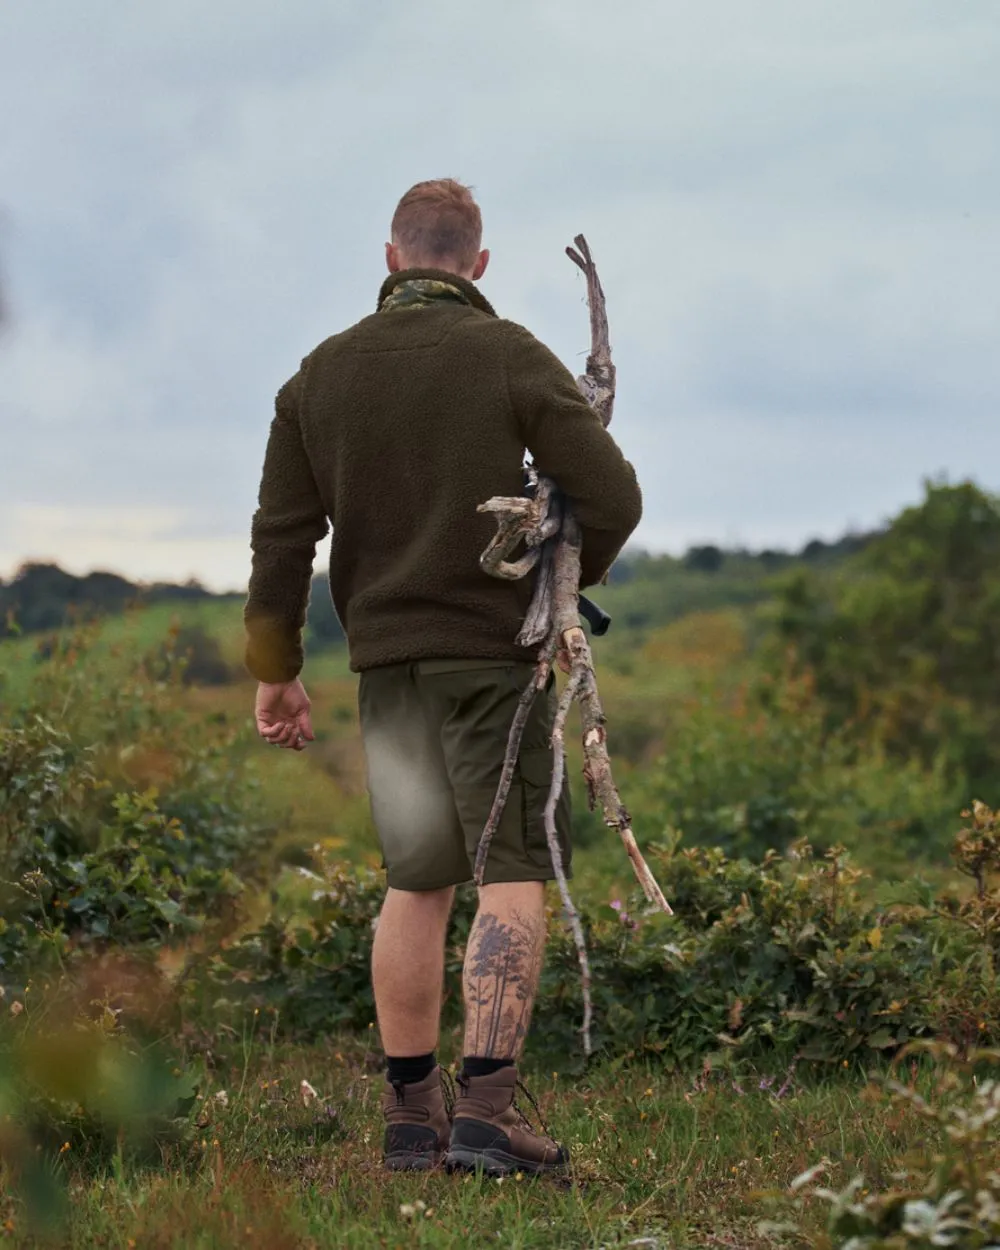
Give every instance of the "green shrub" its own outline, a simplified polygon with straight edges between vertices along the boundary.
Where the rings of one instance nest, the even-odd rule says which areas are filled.
[[[909,864],[913,858],[944,858],[952,814],[962,804],[961,791],[946,776],[943,766],[891,760],[877,742],[861,741],[850,727],[831,733],[825,725],[825,711],[807,680],[763,680],[754,683],[736,697],[708,692],[678,720],[659,760],[629,778],[629,803],[638,820],[676,827],[688,844],[722,848],[727,854],[757,858],[806,837],[819,850],[843,844],[869,864]]]
[[[219,640],[199,624],[187,624],[176,628],[151,663],[154,676],[161,680],[170,680],[176,671],[184,685],[218,686],[227,684],[234,680],[234,670],[225,660]]]
[[[183,826],[159,811],[152,795],[116,795],[112,801],[113,817],[98,828],[98,847],[82,852],[64,827],[48,837],[45,830],[28,839],[21,856],[9,863],[10,878],[3,893],[4,914],[0,921],[0,977],[35,975],[62,964],[68,955],[111,943],[121,947],[160,942],[201,929],[207,916],[216,915],[242,892],[243,882],[227,868],[188,866]]]
[[[968,1050],[987,1037],[995,1038],[996,1023],[1000,1020],[1000,842],[1000,816],[977,801],[963,815],[966,822],[953,841],[953,861],[959,872],[971,880],[971,891],[948,887],[934,902],[935,915],[947,930],[958,930],[962,935],[961,953],[947,965],[939,967],[928,989],[934,1001],[939,1033]]]
[[[982,969],[982,940],[979,930],[962,921],[964,902],[952,909],[915,883],[904,900],[883,905],[874,899],[863,876],[837,848],[817,859],[807,843],[797,842],[786,856],[770,853],[760,863],[728,858],[719,850],[653,851],[652,866],[675,910],[673,918],[630,912],[629,904],[584,913],[595,1013],[593,1040],[597,1053],[629,1059],[657,1056],[671,1068],[697,1062],[728,1063],[777,1055],[824,1063],[853,1064],[891,1053],[918,1036],[946,1036],[964,1044],[970,1015],[978,1042],[995,1040],[999,1022]],[[369,982],[371,939],[383,892],[379,875],[353,872],[317,861],[316,892],[286,917],[278,910],[261,930],[205,958],[196,978],[211,1011],[275,1007],[284,1028],[300,1036],[322,1036],[339,1027],[362,1028],[375,1018]],[[555,916],[535,1011],[534,1046],[562,1054],[578,1052],[582,1006],[576,950]],[[459,1019],[458,978],[472,907],[464,896],[449,934],[447,1019]],[[983,896],[1000,917],[1000,894],[993,874]],[[962,838],[971,838],[986,809],[976,809]]]
[[[264,847],[272,832],[251,812],[256,795],[239,742],[243,733],[218,717],[195,719],[174,699],[179,668],[164,682],[145,655],[100,653],[90,632],[63,638],[20,705],[7,708],[0,732],[0,984],[22,982],[30,975],[58,968],[71,956],[103,945],[159,944],[230,917],[247,882],[262,873]]]
[[[833,726],[858,718],[877,725],[887,745],[898,759],[946,760],[952,776],[966,779],[991,802],[1000,801],[997,787],[1000,735],[1000,668],[995,661],[1000,638],[1000,499],[969,483],[928,482],[923,502],[902,512],[888,528],[834,574],[796,573],[786,579],[774,606],[774,664],[783,671],[790,655],[801,671],[812,674]]]
[[[828,1063],[859,1060],[903,1043],[930,1027],[923,982],[935,959],[922,922],[914,916],[887,914],[858,889],[859,872],[846,865],[838,851],[816,861],[808,844],[798,842],[790,859],[771,853],[759,864],[727,858],[721,851],[698,849],[651,857],[653,869],[676,911],[673,920],[643,916],[634,930],[620,920],[592,924],[589,939],[596,1015],[595,1044],[626,1058],[655,1052],[671,1066],[685,1066],[709,1056],[718,1063],[779,1053]],[[580,1008],[572,945],[562,940],[548,958],[537,1015],[544,1036],[570,1048]]]
[[[384,886],[378,874],[330,866],[306,909],[297,908],[294,916],[284,916],[279,908],[258,931],[205,958],[201,965],[199,993],[208,1012],[214,1016],[232,1004],[238,1008],[273,1006],[280,1010],[283,1028],[297,1035],[321,1037],[339,1028],[358,1029],[367,1027],[375,1017],[370,981],[370,958],[374,925],[384,894]]]

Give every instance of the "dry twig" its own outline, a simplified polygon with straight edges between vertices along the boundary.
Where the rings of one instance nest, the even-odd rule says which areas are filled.
[[[545,814],[546,835],[563,904],[574,937],[581,966],[584,1013],[582,1031],[584,1054],[591,1054],[590,1028],[592,1013],[589,964],[580,919],[570,896],[555,828],[555,813],[565,777],[564,729],[570,706],[575,700],[580,704],[586,777],[591,808],[600,805],[606,824],[619,833],[647,900],[669,914],[671,910],[636,843],[629,817],[614,782],[606,743],[606,720],[598,691],[590,646],[579,624],[579,597],[581,530],[570,508],[565,505],[554,482],[529,470],[534,497],[492,498],[478,509],[495,515],[499,530],[480,560],[484,571],[501,578],[517,579],[538,568],[534,593],[518,642],[525,647],[540,646],[535,674],[523,694],[511,727],[500,785],[477,851],[475,880],[482,885],[491,842],[506,803],[518,758],[522,734],[534,699],[547,684],[555,655],[561,644],[569,655],[570,673],[553,726],[553,776]],[[586,277],[591,326],[591,348],[584,373],[576,382],[606,427],[612,418],[615,390],[615,368],[611,360],[605,297],[586,239],[580,234],[565,251]],[[525,552],[517,561],[507,559],[523,542]]]

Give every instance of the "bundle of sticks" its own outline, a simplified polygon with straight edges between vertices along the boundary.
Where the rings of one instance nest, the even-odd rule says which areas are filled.
[[[591,975],[581,922],[568,888],[554,818],[566,775],[565,727],[573,701],[580,703],[585,775],[591,810],[599,806],[608,827],[617,830],[648,902],[671,915],[671,910],[636,842],[629,817],[613,779],[607,745],[606,720],[598,690],[591,649],[580,623],[579,593],[582,534],[569,503],[560,493],[557,484],[528,466],[531,493],[520,497],[493,497],[477,510],[495,515],[498,531],[480,559],[484,571],[499,578],[518,579],[538,570],[532,600],[517,642],[539,651],[534,677],[523,692],[511,727],[500,783],[477,853],[474,879],[482,885],[490,847],[514,779],[523,731],[534,699],[546,686],[558,652],[568,660],[568,677],[557,708],[552,731],[553,773],[545,814],[547,840],[565,913],[575,941],[581,969],[583,1008],[582,1039],[585,1056],[591,1055]],[[607,428],[613,414],[616,374],[611,358],[605,296],[585,237],[579,234],[565,251],[586,277],[591,329],[591,350],[577,385]],[[525,553],[514,561],[508,558],[523,543]]]

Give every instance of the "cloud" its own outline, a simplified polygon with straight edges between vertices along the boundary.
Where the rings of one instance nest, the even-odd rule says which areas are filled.
[[[369,7],[249,0],[146,6],[43,0],[0,17],[0,105],[16,122],[0,135],[10,325],[1,340],[0,570],[30,551],[68,561],[148,560],[230,586],[246,580],[246,534],[275,390],[317,340],[372,310],[388,218],[401,191],[416,179],[450,172],[477,185],[495,258],[483,286],[503,313],[529,325],[577,370],[588,342],[582,285],[561,249],[582,228],[593,244],[606,286],[620,385],[615,432],[639,467],[648,504],[640,541],[675,548],[695,540],[788,542],[878,520],[917,494],[921,476],[943,470],[1000,485],[1000,358],[994,343],[1000,268],[1000,172],[993,121],[1000,111],[1000,30],[994,0],[969,0],[958,8],[917,0],[806,6],[794,0],[598,4],[597,0],[508,0],[483,23],[455,0]],[[118,508],[119,536],[105,534],[93,518]],[[172,522],[152,535],[142,529],[142,509]]]
[[[28,561],[47,562],[54,549],[59,551],[59,564],[77,576],[96,569],[116,571],[138,582],[199,580],[220,590],[241,590],[243,579],[232,574],[249,559],[248,539],[239,533],[219,534],[207,526],[192,534],[186,509],[165,507],[25,505],[0,505],[0,533],[15,535],[16,546],[0,545],[0,566],[11,570]]]

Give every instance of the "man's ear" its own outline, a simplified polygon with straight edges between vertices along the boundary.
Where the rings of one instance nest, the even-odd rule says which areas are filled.
[[[482,277],[486,270],[490,259],[490,253],[488,249],[484,249],[479,253],[471,276],[473,281],[477,281]]]
[[[387,268],[390,273],[396,273],[401,271],[402,267],[399,257],[398,247],[390,242],[385,243],[385,253]]]

